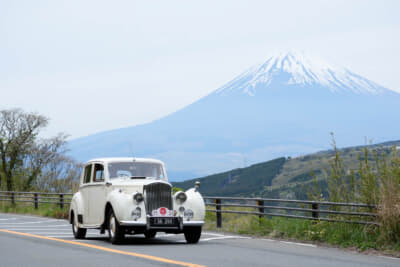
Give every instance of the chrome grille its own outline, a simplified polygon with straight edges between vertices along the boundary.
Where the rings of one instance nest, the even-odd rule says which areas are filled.
[[[167,209],[172,210],[172,188],[169,184],[159,183],[155,182],[157,183],[152,183],[144,187],[145,201],[145,203],[147,214],[151,215],[152,210],[153,211],[161,207],[169,208]]]

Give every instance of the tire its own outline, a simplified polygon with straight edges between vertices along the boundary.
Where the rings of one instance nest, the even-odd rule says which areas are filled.
[[[157,233],[158,232],[153,231],[149,230],[151,231],[145,231],[144,234],[147,239],[151,239],[155,237]]]
[[[120,225],[117,219],[114,214],[113,210],[111,209],[109,212],[107,219],[108,219],[108,225],[109,241],[113,244],[118,244],[122,242],[124,238],[124,234],[125,234],[123,227],[121,226]]]
[[[198,243],[199,239],[200,239],[201,235],[202,228],[200,227],[189,227],[184,230],[184,235],[187,242],[187,243],[191,244]]]
[[[74,214],[72,214],[72,228],[73,234],[76,240],[77,239],[84,239],[86,235],[87,229],[85,228],[80,228]]]

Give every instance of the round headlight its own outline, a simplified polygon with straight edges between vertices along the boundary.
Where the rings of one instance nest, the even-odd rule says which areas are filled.
[[[134,220],[136,220],[140,218],[141,216],[141,209],[142,208],[138,207],[136,209],[132,211],[131,215]]]
[[[183,203],[187,200],[187,196],[186,193],[182,192],[184,191],[180,191],[176,193],[175,197],[177,202],[181,204]]]
[[[186,209],[182,206],[180,207],[179,208],[179,212],[183,213],[185,210]]]
[[[138,203],[142,202],[144,199],[144,197],[142,193],[137,192],[133,195],[133,199]]]

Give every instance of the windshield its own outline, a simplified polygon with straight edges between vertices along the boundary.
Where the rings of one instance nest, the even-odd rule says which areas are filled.
[[[110,179],[121,177],[129,177],[133,179],[136,178],[142,178],[157,179],[166,180],[163,167],[162,165],[157,163],[135,162],[116,162],[108,164],[108,170]]]

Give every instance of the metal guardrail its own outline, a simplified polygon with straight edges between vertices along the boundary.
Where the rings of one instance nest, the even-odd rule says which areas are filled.
[[[222,213],[228,213],[252,215],[256,215],[260,218],[266,216],[270,217],[275,216],[291,218],[295,218],[319,221],[339,222],[372,225],[378,225],[377,218],[377,212],[378,206],[359,203],[349,203],[318,201],[298,200],[280,199],[256,198],[216,197],[204,197],[207,207],[206,211],[216,213],[216,223],[218,228],[222,228]],[[222,208],[236,207],[256,209],[254,211],[227,210]],[[285,212],[271,212],[276,210],[281,210]],[[308,204],[310,208],[303,207]],[[210,207],[215,207],[215,209],[210,209]],[[348,210],[339,210],[345,208]],[[286,204],[284,207],[282,203]]]
[[[38,209],[40,203],[49,203],[56,204],[63,208],[67,205],[69,205],[72,198],[73,193],[52,193],[30,192],[20,192],[0,191],[0,201],[10,201],[12,204],[16,204],[18,202],[30,202],[34,204],[35,209]]]
[[[266,216],[270,217],[274,216],[321,221],[340,222],[370,225],[378,225],[377,218],[377,212],[378,206],[359,203],[349,203],[318,201],[279,199],[257,198],[216,197],[210,197],[204,196],[207,208],[206,211],[216,213],[216,223],[218,228],[222,227],[222,213],[229,213],[251,215],[259,216],[259,218]],[[20,192],[0,191],[0,201],[9,201],[13,204],[20,202],[31,202],[37,210],[40,203],[50,203],[58,205],[61,209],[70,204],[73,193],[52,193],[30,192]],[[253,211],[227,210],[222,208],[228,208],[233,207],[256,209]],[[278,213],[273,211],[280,210],[285,212]],[[346,210],[337,210],[346,206]],[[282,206],[283,202],[287,206]],[[309,207],[304,207],[304,205],[309,205]],[[215,207],[215,209],[210,209],[210,207]],[[361,218],[371,218],[369,220]]]

